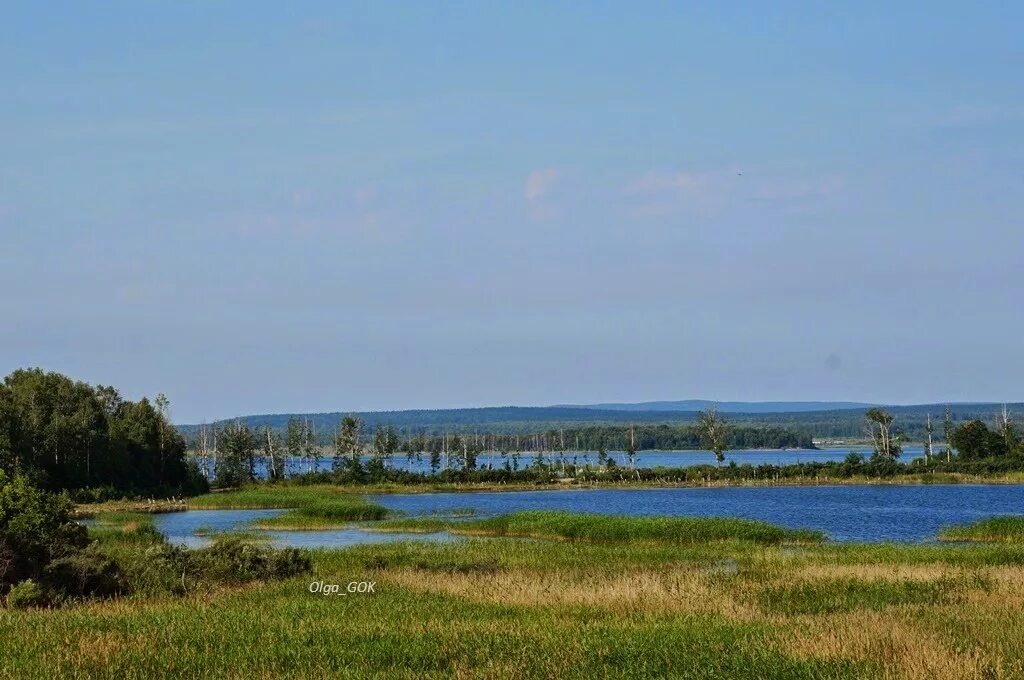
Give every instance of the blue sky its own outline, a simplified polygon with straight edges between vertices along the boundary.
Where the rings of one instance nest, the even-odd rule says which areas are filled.
[[[0,27],[0,372],[33,364],[121,387],[131,397],[165,391],[180,422],[248,413],[667,399],[843,399],[889,402],[1024,399],[1024,86],[1024,7],[1005,3],[758,3],[746,7],[681,3],[99,3],[5,3]]]

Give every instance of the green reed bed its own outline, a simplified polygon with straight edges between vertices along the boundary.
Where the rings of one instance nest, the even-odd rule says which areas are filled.
[[[995,516],[972,523],[945,528],[939,534],[939,539],[946,541],[997,542],[1008,543],[1024,543],[1024,516]]]
[[[447,530],[456,533],[498,536],[562,539],[595,542],[660,542],[676,544],[693,544],[731,540],[747,541],[764,544],[793,543],[817,543],[824,540],[824,534],[816,531],[787,529],[759,521],[736,518],[702,517],[645,517],[575,513],[556,511],[526,511],[477,520],[451,522],[436,518],[417,518],[388,520],[376,526],[382,530],[431,531]]]
[[[337,528],[351,522],[360,521],[381,520],[388,516],[388,509],[378,504],[372,503],[358,496],[340,491],[335,487],[319,485],[315,486],[259,486],[228,492],[204,495],[191,500],[190,507],[197,509],[257,509],[280,508],[289,510],[280,516],[260,519],[253,525],[258,528],[281,530],[313,530]]]

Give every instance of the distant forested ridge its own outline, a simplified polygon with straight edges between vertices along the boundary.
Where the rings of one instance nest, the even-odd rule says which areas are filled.
[[[719,413],[738,414],[797,413],[803,412],[849,409],[870,409],[874,404],[859,402],[793,401],[763,401],[755,402],[696,400],[678,400],[676,401],[653,401],[634,403],[605,403],[582,405],[563,405],[567,407],[619,411],[695,412],[715,408]]]
[[[253,415],[210,423],[214,426],[240,421],[254,429],[266,426],[282,432],[291,418],[306,420],[317,433],[332,433],[347,414],[362,420],[365,433],[384,425],[395,426],[404,437],[420,434],[433,435],[482,433],[531,435],[557,429],[574,429],[607,425],[671,425],[692,424],[697,421],[698,411],[653,410],[649,411],[621,410],[578,406],[508,407],[301,414]],[[729,412],[728,419],[735,427],[770,428],[798,433],[817,440],[852,438],[866,438],[865,419],[868,408],[847,407],[817,411],[747,413]],[[901,430],[909,438],[919,442],[925,435],[925,425],[928,414],[934,419],[941,417],[945,408],[944,404],[887,407]],[[957,423],[978,419],[993,422],[1002,405],[994,403],[952,404],[952,420]],[[199,425],[180,425],[179,430],[191,440],[198,434]],[[1011,414],[1024,415],[1024,403],[1007,404]],[[774,448],[767,445],[749,445],[755,447]]]
[[[637,450],[697,450],[702,448],[701,433],[695,425],[658,424],[637,426],[609,425],[576,427],[553,429],[526,434],[463,433],[459,440],[477,451],[544,451],[548,452],[571,451],[626,450],[632,441]],[[802,433],[781,428],[740,426],[728,428],[727,445],[732,449],[751,449],[814,448],[811,437]],[[452,446],[450,439],[445,443],[445,435],[418,436],[409,437],[399,448],[404,451],[438,451]]]
[[[186,442],[167,419],[168,402],[162,395],[152,402],[145,398],[136,402],[124,399],[113,387],[88,385],[57,373],[29,369],[12,372],[0,384],[0,469],[10,473],[27,473],[41,487],[53,490],[105,489],[122,493],[189,493],[205,489],[205,480],[185,456]]]

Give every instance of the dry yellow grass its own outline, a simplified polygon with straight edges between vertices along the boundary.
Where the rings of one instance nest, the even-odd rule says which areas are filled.
[[[596,580],[579,573],[554,571],[535,572],[519,570],[495,573],[444,574],[416,569],[389,570],[386,575],[388,582],[418,591],[439,592],[476,601],[522,606],[588,606],[622,612],[641,611],[656,613],[676,613],[680,612],[718,614],[734,620],[749,621],[758,615],[757,608],[728,594],[727,589],[714,584],[715,575],[699,569],[686,568],[661,571],[642,571]]]
[[[884,677],[905,680],[931,680],[936,679],[963,680],[983,677],[985,668],[991,667],[991,659],[987,659],[977,650],[957,652],[948,647],[939,636],[919,626],[908,623],[899,611],[888,610],[883,612],[861,611],[817,617],[800,617],[800,621],[784,620],[779,624],[793,626],[793,636],[782,642],[783,649],[801,658],[832,659],[849,659],[880,664],[883,670]]]
[[[844,660],[876,664],[883,678],[913,680],[1024,677],[1024,669],[1005,660],[1007,650],[1019,659],[1021,648],[1007,649],[1016,640],[1024,640],[1024,568],[1018,566],[969,568],[940,564],[832,564],[810,563],[779,570],[761,580],[729,578],[713,571],[692,566],[634,572],[597,580],[573,571],[532,570],[446,574],[415,568],[390,569],[382,575],[391,584],[421,592],[441,593],[473,601],[518,606],[590,607],[618,612],[715,614],[737,622],[765,623],[778,631],[775,644],[780,652],[803,659]],[[761,610],[756,603],[756,593],[778,585],[849,578],[858,582],[952,582],[963,604],[892,605],[879,610],[859,609],[841,613],[782,615]],[[940,611],[957,620],[962,628],[984,637],[986,627],[997,626],[1010,633],[1005,644],[952,645],[953,636],[943,634],[943,624],[933,617]],[[986,589],[975,586],[982,582],[990,584]]]

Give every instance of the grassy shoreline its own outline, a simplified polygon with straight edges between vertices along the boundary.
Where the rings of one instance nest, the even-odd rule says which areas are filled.
[[[995,516],[976,521],[968,524],[946,527],[939,532],[938,537],[939,541],[960,542],[999,543],[1024,543],[1024,516],[1015,516]]]

